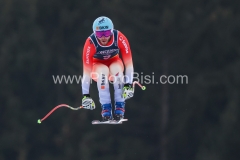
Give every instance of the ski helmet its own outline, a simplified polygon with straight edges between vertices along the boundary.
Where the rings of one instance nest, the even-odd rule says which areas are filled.
[[[113,24],[111,20],[112,19],[107,18],[109,17],[102,16],[100,17],[99,17],[93,22],[93,26],[92,26],[94,34],[96,31],[102,31],[111,30],[112,33],[113,31],[114,26]]]

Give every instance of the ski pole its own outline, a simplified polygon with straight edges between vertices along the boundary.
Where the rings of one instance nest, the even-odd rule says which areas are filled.
[[[135,84],[136,84],[143,90],[147,89],[146,88],[146,87],[141,85],[138,81],[134,81],[133,84],[133,91],[135,91]]]
[[[41,124],[42,120],[43,121],[48,117],[56,110],[59,108],[64,107],[66,107],[72,110],[78,110],[84,108],[82,106],[78,107],[75,108],[70,106],[66,104],[61,104],[55,107],[45,116],[41,119],[38,119],[38,123]]]
[[[50,116],[53,112],[59,108],[64,107],[68,108],[72,110],[76,110],[75,111],[83,108],[83,106],[77,107],[72,107],[66,104],[61,104],[55,107],[46,115],[41,119],[37,119],[39,120],[37,121],[40,125],[42,121],[43,121]],[[139,87],[141,87],[142,90],[145,90],[146,88],[146,87],[141,85],[138,81],[134,81],[133,84],[133,93],[135,89],[135,87],[136,83]]]

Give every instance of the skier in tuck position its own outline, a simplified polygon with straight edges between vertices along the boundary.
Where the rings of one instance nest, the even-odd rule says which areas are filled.
[[[113,119],[112,110],[112,104],[111,100],[109,87],[109,83],[113,84],[114,88],[114,98],[115,102],[114,115],[114,119],[119,120],[124,119],[125,105],[125,101],[133,96],[133,90],[132,86],[133,80],[133,68],[132,55],[130,47],[128,40],[123,33],[115,29],[113,23],[108,17],[102,16],[96,19],[93,23],[93,32],[87,39],[84,46],[82,58],[83,62],[82,94],[83,94],[82,104],[83,108],[88,109],[95,109],[95,104],[91,97],[89,91],[91,78],[98,83],[97,84],[102,111],[101,114],[104,122]],[[124,73],[124,67],[125,69],[125,76]]]

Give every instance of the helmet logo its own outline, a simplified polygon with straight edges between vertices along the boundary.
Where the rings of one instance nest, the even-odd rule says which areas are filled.
[[[99,26],[100,31],[101,30],[104,29],[108,29],[108,26]]]
[[[98,26],[97,25],[96,30],[99,30],[108,29],[108,26]]]
[[[99,20],[98,25],[99,25],[105,22],[105,18],[101,18],[103,19]]]

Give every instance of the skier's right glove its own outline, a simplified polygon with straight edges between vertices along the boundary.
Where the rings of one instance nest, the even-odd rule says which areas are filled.
[[[83,97],[82,102],[82,106],[84,109],[88,109],[92,110],[95,109],[95,104],[93,100],[92,99],[89,94],[84,94]]]
[[[134,90],[133,89],[132,84],[128,83],[126,84],[124,84],[123,90],[123,94],[122,95],[125,100],[132,98],[134,94]]]

